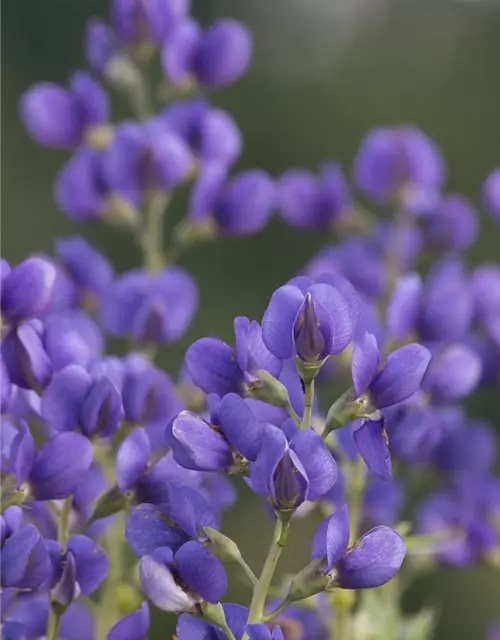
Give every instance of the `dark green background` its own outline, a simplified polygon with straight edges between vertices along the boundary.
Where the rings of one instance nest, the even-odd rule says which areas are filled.
[[[449,163],[449,189],[462,191],[477,203],[481,180],[492,167],[500,164],[500,3],[494,0],[257,0],[198,1],[194,13],[206,24],[218,16],[231,15],[243,19],[254,30],[256,54],[251,72],[242,82],[214,96],[215,102],[231,111],[245,135],[246,149],[239,167],[262,167],[277,175],[289,166],[315,167],[323,158],[337,158],[349,169],[357,144],[366,131],[377,124],[417,123],[436,139]],[[84,64],[81,42],[85,19],[93,15],[107,16],[106,0],[4,0],[2,27],[2,165],[3,256],[15,263],[34,250],[51,251],[54,237],[76,231],[56,210],[51,196],[53,176],[65,159],[65,154],[37,147],[25,134],[17,118],[17,99],[32,83],[43,80],[64,83],[69,74]],[[240,315],[260,318],[272,290],[291,276],[325,242],[320,234],[295,234],[276,219],[265,232],[253,238],[203,247],[182,261],[200,283],[201,310],[185,343],[161,355],[161,363],[174,374],[187,344],[200,335],[215,334],[231,340],[233,316]],[[420,582],[407,603],[412,608],[423,602],[437,603],[443,614],[437,636],[440,640],[480,638],[487,620],[500,616],[500,577],[488,569],[460,572],[447,571]],[[227,532],[235,537],[254,565],[261,561],[270,529],[260,517],[260,505],[249,495],[227,519]],[[100,226],[80,229],[123,270],[140,260],[129,236]],[[500,230],[483,216],[483,238],[472,253],[472,261],[499,258]],[[301,523],[293,536],[284,569],[297,568],[306,558],[309,534]],[[476,403],[476,410],[498,423],[498,410]],[[182,200],[173,206],[170,219],[182,216]],[[164,624],[154,637],[169,637]]]

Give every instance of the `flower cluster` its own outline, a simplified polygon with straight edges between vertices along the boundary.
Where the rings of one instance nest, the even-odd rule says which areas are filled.
[[[324,163],[318,174],[295,168],[274,179],[260,169],[233,173],[243,146],[241,131],[228,113],[212,106],[203,93],[236,82],[249,67],[253,40],[245,26],[227,18],[204,29],[189,16],[188,0],[112,0],[112,27],[92,19],[86,28],[85,49],[90,70],[73,74],[67,88],[50,83],[35,84],[20,100],[20,114],[26,130],[39,145],[73,152],[55,179],[54,198],[61,212],[73,221],[110,223],[128,229],[142,251],[143,266],[118,275],[108,258],[79,236],[56,240],[54,256],[36,255],[12,267],[2,260],[1,439],[2,508],[1,533],[2,636],[10,639],[143,640],[149,636],[150,606],[177,615],[177,640],[354,640],[365,638],[367,623],[377,637],[430,638],[434,617],[401,614],[401,589],[376,590],[396,576],[403,562],[407,578],[426,561],[464,567],[480,561],[497,566],[500,549],[500,479],[495,476],[496,444],[490,425],[468,416],[460,403],[477,389],[495,386],[500,379],[500,267],[494,263],[468,268],[465,256],[480,231],[476,212],[465,196],[445,193],[446,167],[438,148],[414,126],[375,128],[363,141],[353,164],[354,185],[378,216],[366,212],[338,163]],[[195,279],[176,263],[182,252],[199,243],[260,232],[275,211],[293,228],[334,234],[336,241],[306,264],[301,273],[275,290],[259,321],[236,317],[232,344],[204,336],[187,347],[184,365],[176,381],[154,364],[156,350],[183,339],[199,306]],[[238,498],[238,482],[260,497],[275,529],[260,575],[255,576],[235,542],[221,532],[222,517]],[[310,562],[295,575],[272,587],[275,570],[294,519],[307,516],[322,518],[310,544]],[[171,231],[172,245],[163,248],[164,213],[176,190],[189,186],[188,215]],[[226,564],[234,564],[252,588],[246,606],[226,602]],[[497,168],[483,184],[484,205],[494,218],[500,219],[500,172]],[[146,71],[156,56],[164,76],[160,88],[169,105],[155,111]],[[128,99],[133,120],[113,122],[106,85]],[[427,470],[417,506],[408,500],[399,469],[416,483]],[[108,337],[126,340],[132,351],[118,357],[105,348]],[[335,384],[344,392],[332,397]]]

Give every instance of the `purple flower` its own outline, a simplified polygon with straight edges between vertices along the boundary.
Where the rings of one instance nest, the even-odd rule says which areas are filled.
[[[104,171],[104,153],[90,148],[83,148],[76,151],[56,176],[54,187],[54,198],[58,207],[69,219],[79,223],[94,221],[103,217],[109,210],[108,198],[109,190]]]
[[[2,545],[1,554],[1,584],[3,588],[12,587],[23,589],[33,589],[38,587],[46,580],[50,573],[50,559],[44,540],[34,525],[30,524],[22,525],[22,511],[20,507],[14,506],[6,509],[1,518]]]
[[[128,337],[139,343],[167,344],[181,339],[192,321],[198,305],[198,295],[196,285],[187,272],[178,267],[170,267],[152,275],[139,269],[127,273],[114,282],[102,304],[102,321],[107,331],[115,336]]]
[[[207,400],[210,413],[210,423],[190,411],[183,411],[168,424],[165,434],[168,443],[172,448],[174,457],[179,464],[189,469],[203,471],[227,471],[231,470],[246,471],[247,463],[256,459],[260,450],[262,426],[242,398],[234,393],[229,393],[221,400],[216,396],[208,396]]]
[[[454,343],[437,349],[432,358],[422,384],[423,390],[430,394],[433,399],[438,402],[459,400],[468,396],[473,392],[479,383],[481,378],[482,364],[479,355],[472,349],[464,344]]]
[[[363,512],[363,521],[367,523],[371,526],[376,526],[383,525],[392,527],[397,523],[399,514],[400,514],[405,502],[404,490],[402,484],[398,481],[394,479],[387,480],[374,476],[371,480],[364,493]]]
[[[354,175],[357,186],[368,198],[378,203],[386,203],[399,198],[405,208],[416,213],[425,213],[434,205],[445,179],[445,168],[443,158],[432,141],[416,127],[409,125],[392,128],[377,128],[372,130],[362,142],[354,163]]]
[[[274,184],[268,174],[259,170],[246,171],[234,176],[231,180],[227,180],[227,167],[218,163],[213,163],[203,167],[191,193],[189,208],[189,219],[194,224],[200,224],[208,219],[214,222],[217,228],[223,235],[232,236],[243,236],[252,234],[261,230],[269,220],[273,208],[275,196]]]
[[[95,71],[106,75],[106,68],[111,60],[118,54],[118,49],[119,45],[114,32],[109,26],[102,21],[97,19],[92,19],[87,22],[86,26],[84,42],[85,55],[89,65]]]
[[[70,431],[79,427],[86,436],[91,437],[99,436],[106,437],[115,433],[122,421],[124,413],[120,392],[113,381],[105,375],[92,376],[83,367],[76,365],[69,365],[55,375],[43,394],[41,406],[42,415],[51,428],[57,431]]]
[[[169,40],[162,52],[162,64],[164,72],[169,81],[176,85],[186,84],[194,80],[204,87],[213,88],[219,88],[235,82],[243,75],[249,66],[252,50],[252,40],[249,32],[241,23],[227,19],[218,22],[213,25],[204,33],[193,20],[186,20],[176,31]]]
[[[99,127],[107,122],[109,115],[109,107],[107,95],[100,85],[88,74],[80,72],[71,77],[69,90],[52,83],[41,83],[33,86],[21,97],[20,108],[20,114],[24,125],[34,140],[41,145],[54,148],[72,148],[81,145],[93,127]]]
[[[266,370],[275,377],[279,376],[281,369],[281,361],[266,348],[264,343],[261,328],[258,323],[239,316],[234,322],[236,345],[234,349],[225,343],[215,338],[203,338],[197,341],[189,347],[186,353],[186,364],[188,372],[193,382],[207,393],[213,393],[222,396],[232,392],[242,395],[245,393],[245,385],[250,385],[258,380],[258,373],[260,369]]]
[[[495,220],[500,220],[500,169],[496,169],[492,171],[483,184],[482,193],[483,202],[486,209]]]
[[[220,561],[201,545],[197,542],[191,541],[183,545],[174,555],[168,547],[159,547],[150,555],[142,556],[139,565],[139,572],[141,585],[143,590],[151,601],[160,609],[174,612],[191,611],[197,603],[204,601],[217,603],[226,591],[227,581],[225,571]]]
[[[351,284],[339,277],[333,284],[314,283],[307,278],[298,278],[274,292],[262,322],[262,334],[264,342],[269,350],[280,359],[286,359],[296,356],[306,362],[317,362],[323,360],[332,354],[337,354],[344,350],[352,340],[359,315],[359,302]]]
[[[323,560],[323,572],[331,577],[331,586],[347,589],[361,589],[378,587],[389,581],[398,571],[404,559],[406,550],[404,542],[400,535],[388,527],[380,526],[370,530],[358,539],[352,546],[348,548],[350,531],[348,513],[345,504],[322,523],[316,532],[313,540],[311,554],[312,560]]]
[[[159,45],[172,35],[187,15],[189,10],[189,0],[113,0],[112,9],[112,16],[113,26],[117,36],[121,42],[127,45],[133,45],[145,42],[155,45]]]
[[[466,427],[453,430],[442,439],[436,454],[436,463],[438,467],[448,473],[474,473],[478,475],[485,473],[493,467],[497,453],[497,443],[494,432],[489,425],[479,422],[470,424]]]
[[[130,204],[136,206],[142,203],[144,192],[150,189],[154,190],[167,191],[185,181],[190,173],[192,159],[189,149],[180,137],[168,129],[162,119],[158,118],[144,123],[126,122],[118,127],[112,142],[105,153],[104,163],[106,180],[110,190],[113,194],[120,197]]]
[[[5,322],[11,325],[18,324],[28,319],[42,315],[49,307],[52,300],[56,278],[56,270],[50,262],[39,258],[31,258],[21,263],[10,271],[6,276],[2,278],[1,307],[2,317]]]
[[[43,338],[43,346],[54,371],[58,371],[71,364],[86,366],[91,359],[101,354],[104,346],[101,332],[99,328],[85,313],[78,311],[70,311],[49,316],[44,323]]]
[[[11,330],[4,338],[1,345],[1,351],[8,375],[12,383],[25,389],[35,389],[39,391],[49,383],[52,375],[52,365],[43,344],[43,323],[36,319],[25,323]]]
[[[1,405],[1,414],[6,413],[8,409],[11,396],[11,384],[6,365],[4,361],[3,356],[0,356],[0,383]]]
[[[242,135],[237,124],[228,113],[220,109],[212,109],[204,99],[193,99],[185,102],[176,103],[164,110],[160,117],[170,130],[180,137],[189,147],[192,153],[202,165],[214,162],[226,167],[232,165],[239,157],[242,147]]]
[[[322,166],[318,177],[306,170],[298,169],[289,170],[281,176],[278,186],[278,194],[280,214],[288,224],[299,229],[326,229],[348,212],[352,205],[351,195],[344,175],[339,165],[332,163],[327,163]]]
[[[418,324],[419,333],[424,340],[434,341],[436,340],[449,342],[463,339],[469,331],[474,309],[471,283],[462,263],[457,260],[450,259],[437,263],[431,271],[425,282],[422,297],[422,304]]]
[[[107,640],[146,640],[148,636],[150,620],[149,608],[147,603],[143,603],[140,609],[136,610],[122,618],[111,628],[107,636]]]
[[[479,228],[477,213],[465,196],[454,194],[445,197],[441,200],[436,208],[425,220],[425,229],[426,237],[432,245],[448,250],[465,250],[474,244],[477,239]]]
[[[356,398],[365,419],[353,435],[358,451],[372,472],[384,478],[390,477],[391,465],[381,410],[407,400],[418,390],[432,355],[426,348],[417,344],[409,344],[391,353],[381,368],[380,354],[375,336],[366,332],[363,339],[354,345],[352,356],[352,373]]]
[[[500,346],[500,268],[494,264],[487,264],[476,268],[472,277],[472,286],[474,294],[475,314],[485,332],[496,344]]]
[[[176,637],[180,640],[192,640],[196,637],[202,638],[208,640],[225,640],[225,634],[217,627],[208,623],[204,620],[187,614],[182,614],[178,620],[176,632]],[[227,625],[231,630],[237,640],[241,639],[245,629],[249,613],[247,608],[237,604],[226,603],[222,605]]]
[[[94,248],[82,236],[75,236],[68,238],[61,238],[56,241],[56,256],[64,269],[81,293],[84,304],[88,296],[92,298],[101,296],[112,283],[114,276],[114,269],[108,258]]]
[[[280,626],[274,626],[274,629],[271,631],[267,625],[261,624],[252,624],[246,626],[246,632],[250,640],[285,640],[285,636],[284,636]]]
[[[39,500],[53,500],[65,498],[73,493],[91,466],[93,459],[93,448],[91,443],[81,435],[71,432],[58,434],[46,441],[37,452],[32,436],[26,424],[21,424],[19,431],[12,443],[8,472],[15,477],[16,487],[21,487],[27,482],[29,496]]]
[[[337,467],[335,461],[320,437],[312,430],[299,432],[293,436],[289,443],[281,430],[271,425],[262,425],[262,445],[256,460],[249,467],[249,484],[254,491],[270,500],[275,509],[282,510],[294,509],[306,500],[314,501],[329,491],[335,482],[337,475]]]
[[[307,640],[312,637],[315,640],[327,640],[328,636],[325,626],[325,621],[322,617],[320,611],[299,606],[291,606],[286,608],[275,620],[274,624],[278,624],[283,631],[285,638],[293,638],[297,640]],[[271,609],[275,609],[280,603],[276,602],[271,604]],[[272,629],[273,623],[270,626]]]
[[[387,325],[392,336],[399,341],[404,341],[414,332],[418,319],[420,311],[422,294],[422,284],[420,276],[416,273],[410,273],[400,277],[397,282],[394,292],[388,304],[387,311]]]

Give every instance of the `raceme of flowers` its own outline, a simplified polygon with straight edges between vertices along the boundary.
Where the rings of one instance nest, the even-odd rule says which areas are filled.
[[[497,388],[500,380],[500,265],[468,266],[466,254],[479,235],[478,213],[463,195],[446,193],[447,168],[438,147],[414,125],[375,128],[364,138],[354,160],[352,185],[337,162],[324,162],[317,172],[292,168],[276,179],[260,169],[238,172],[233,168],[243,150],[242,134],[230,114],[211,105],[206,93],[238,81],[250,65],[253,38],[245,26],[229,18],[203,28],[189,15],[188,0],[112,0],[111,25],[91,19],[84,38],[89,71],[77,71],[64,87],[46,81],[29,88],[20,100],[20,116],[28,134],[41,146],[72,151],[54,181],[54,200],[61,213],[76,223],[103,222],[126,228],[142,249],[143,264],[123,274],[81,236],[56,239],[53,256],[37,254],[14,266],[2,260],[1,439],[2,505],[1,536],[2,636],[7,639],[138,640],[148,638],[151,606],[177,616],[177,640],[362,640],[369,628],[373,638],[431,638],[437,615],[430,609],[406,617],[399,603],[413,575],[436,563],[465,568],[483,562],[497,567],[500,549],[500,479],[495,474],[496,442],[490,425],[467,414],[461,403],[479,388]],[[230,345],[213,336],[200,338],[187,348],[184,365],[176,381],[153,363],[157,350],[183,339],[198,309],[198,287],[192,275],[178,265],[180,255],[202,242],[258,233],[276,212],[292,228],[330,233],[333,241],[306,264],[300,274],[277,286],[258,320],[236,317]],[[263,568],[254,574],[235,542],[220,532],[224,513],[234,505],[242,482],[261,499],[274,530]],[[310,543],[310,562],[291,578],[273,579],[290,527],[300,517],[316,518],[317,529]],[[163,247],[164,213],[177,188],[189,186],[188,214],[168,235],[171,245]],[[486,178],[482,193],[485,210],[500,222],[500,168]],[[248,585],[246,605],[227,602],[227,564],[234,565]],[[166,106],[156,111],[146,76],[154,59],[161,65]],[[130,103],[130,121],[112,121],[108,89]],[[106,337],[122,338],[132,350],[122,358],[106,351]],[[422,484],[417,508],[408,503],[404,479]],[[392,580],[395,589],[377,589]],[[337,398],[332,381],[344,391]]]

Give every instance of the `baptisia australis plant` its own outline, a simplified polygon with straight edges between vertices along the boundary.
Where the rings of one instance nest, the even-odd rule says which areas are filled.
[[[400,602],[412,577],[429,566],[500,565],[500,480],[495,476],[496,442],[489,424],[469,416],[460,404],[478,388],[496,388],[500,379],[500,265],[469,266],[465,258],[479,231],[476,209],[463,195],[445,193],[446,166],[438,148],[422,131],[411,125],[375,128],[362,142],[354,161],[353,180],[365,202],[360,208],[353,188],[337,162],[323,162],[318,173],[292,168],[276,180],[261,170],[233,171],[243,149],[243,136],[230,114],[213,106],[204,94],[238,81],[250,65],[253,38],[245,26],[229,18],[202,29],[189,15],[188,0],[112,0],[111,24],[90,20],[84,38],[89,71],[76,72],[65,87],[49,83],[35,84],[20,99],[20,116],[28,134],[41,146],[72,151],[54,182],[56,206],[73,222],[111,224],[128,230],[142,252],[142,266],[117,274],[108,257],[79,236],[56,240],[54,256],[39,254],[13,266],[2,260],[1,439],[2,516],[1,531],[2,637],[7,639],[142,640],[149,636],[152,609],[159,624],[175,624],[177,640],[339,640],[431,638],[438,612],[403,613]],[[336,237],[285,284],[278,281],[260,321],[236,317],[233,342],[203,336],[189,345],[177,382],[154,364],[157,350],[185,339],[200,302],[195,279],[177,261],[197,243],[252,234],[264,228],[275,210],[289,226]],[[235,541],[221,532],[222,518],[243,490],[255,494],[274,529],[263,566],[255,574]],[[275,570],[289,542],[288,530],[301,517],[315,518],[317,529],[308,542],[309,561],[284,578]],[[187,217],[169,231],[170,245],[164,247],[164,215],[172,198],[188,186]],[[494,220],[500,219],[500,168],[485,180],[482,193],[485,207]],[[128,121],[113,122],[108,89],[118,92],[131,107]],[[233,585],[225,573],[228,565],[248,583],[244,604],[231,604]],[[149,67],[156,61],[164,76],[158,91],[150,91]],[[117,355],[106,349],[106,337],[128,345]],[[408,481],[421,498],[408,501]],[[153,99],[161,95],[168,103],[154,110]],[[245,528],[256,525],[240,508]]]

